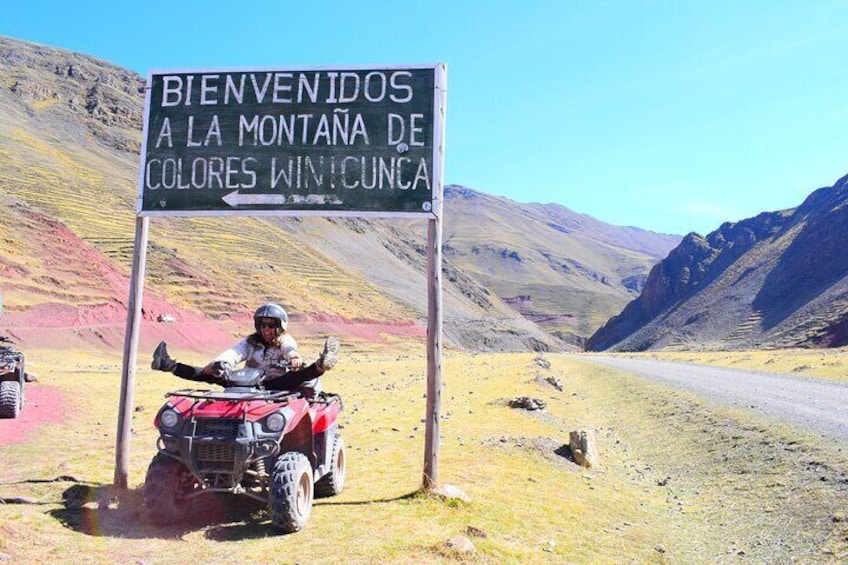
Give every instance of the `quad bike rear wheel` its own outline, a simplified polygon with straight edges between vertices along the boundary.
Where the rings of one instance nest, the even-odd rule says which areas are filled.
[[[193,505],[193,500],[190,496],[198,487],[197,481],[183,463],[160,453],[153,458],[148,468],[143,491],[145,505],[151,522],[160,526],[177,524],[185,520]]]
[[[330,463],[329,472],[323,476],[320,480],[315,483],[315,493],[316,497],[328,497],[338,495],[343,489],[345,481],[346,467],[345,445],[342,436],[337,432],[334,437],[334,441],[332,455]]]
[[[286,452],[277,461],[273,472],[271,487],[269,494],[269,509],[273,528],[282,533],[292,533],[301,530],[306,524],[311,513],[314,493],[313,486],[313,471],[310,461],[304,454],[297,452]]]
[[[0,384],[0,418],[17,418],[21,409],[23,400],[21,386],[18,381],[2,381]]]

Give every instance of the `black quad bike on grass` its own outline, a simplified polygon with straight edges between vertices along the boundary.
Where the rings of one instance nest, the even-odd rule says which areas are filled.
[[[267,504],[274,529],[284,534],[302,530],[310,516],[314,497],[334,496],[342,491],[345,478],[345,447],[336,422],[343,405],[338,395],[321,393],[308,397],[298,392],[263,390],[261,386],[267,369],[246,368],[226,373],[224,391],[184,389],[166,394],[167,401],[157,414],[155,424],[159,430],[158,451],[149,465],[143,490],[146,509],[152,522],[159,525],[172,525],[183,521],[188,515],[196,498],[211,493],[229,493],[243,495]],[[287,370],[282,365],[269,370]]]
[[[17,418],[23,406],[25,399],[25,384],[28,380],[25,370],[25,362],[24,355],[11,344],[12,340],[8,337],[0,336],[0,418]]]

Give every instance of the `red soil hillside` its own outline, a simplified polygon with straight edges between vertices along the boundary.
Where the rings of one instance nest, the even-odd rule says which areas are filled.
[[[0,195],[0,203],[6,211],[0,218],[0,280],[4,301],[0,332],[11,335],[23,345],[49,344],[54,347],[102,346],[112,348],[122,348],[127,317],[126,305],[129,291],[129,278],[118,270],[105,255],[78,237],[64,225],[4,195]],[[146,291],[143,301],[142,340],[141,349],[149,350],[160,340],[166,340],[177,349],[211,353],[230,345],[236,336],[250,330],[251,322],[249,311],[236,313],[230,318],[210,320],[198,313],[181,309],[153,292]],[[381,341],[384,335],[422,336],[423,328],[413,323],[382,324],[364,321],[356,322],[330,316],[295,316],[292,323],[298,335],[320,335],[334,333],[370,341]],[[162,315],[173,318],[173,322],[159,322]]]
[[[0,328],[25,344],[29,342],[50,343],[60,346],[82,345],[74,341],[118,347],[123,341],[129,281],[105,255],[81,239],[62,223],[6,196],[0,195],[0,204],[6,212],[0,216],[0,286],[3,292],[4,308]],[[166,300],[151,293],[144,298],[144,322],[153,324],[160,313],[167,313],[180,322],[174,326],[189,327],[204,320],[202,316],[180,310]],[[196,340],[184,329],[186,345]]]

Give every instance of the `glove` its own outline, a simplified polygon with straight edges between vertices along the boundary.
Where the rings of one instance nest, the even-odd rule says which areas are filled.
[[[233,369],[228,362],[224,361],[214,361],[210,367],[211,372],[215,375],[219,377],[223,377],[229,373]]]

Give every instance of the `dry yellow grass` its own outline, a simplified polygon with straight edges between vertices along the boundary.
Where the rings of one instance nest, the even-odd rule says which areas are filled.
[[[111,490],[120,380],[120,357],[114,353],[30,351],[40,382],[33,386],[59,386],[74,408],[64,425],[41,429],[26,443],[0,447],[0,527],[0,555],[12,563],[142,563],[152,565],[188,560],[206,563],[579,563],[836,563],[844,546],[837,508],[846,498],[830,477],[848,468],[838,448],[699,403],[694,399],[570,356],[545,355],[549,368],[533,354],[472,354],[450,351],[445,354],[441,429],[440,482],[457,486],[471,496],[471,503],[443,502],[419,493],[423,463],[425,366],[422,343],[398,341],[387,348],[343,341],[344,361],[325,377],[325,388],[343,395],[342,431],[348,446],[348,482],[341,496],[318,501],[306,530],[290,536],[274,536],[261,505],[242,502],[225,507],[209,501],[207,515],[181,529],[159,529],[146,524],[139,497],[146,467],[156,448],[153,418],[165,392],[187,384],[170,375],[149,371],[141,354],[133,418],[130,488],[126,493]],[[583,470],[559,454],[570,430],[591,428],[597,435],[602,466]],[[477,554],[462,558],[444,547],[445,539],[469,534]],[[512,409],[504,401],[519,396],[539,398],[548,404],[543,413]],[[805,470],[813,459],[828,467],[827,480],[809,481]],[[305,353],[317,351],[317,342],[303,340]],[[198,354],[176,351],[187,361]],[[561,381],[562,392],[544,380]]]

